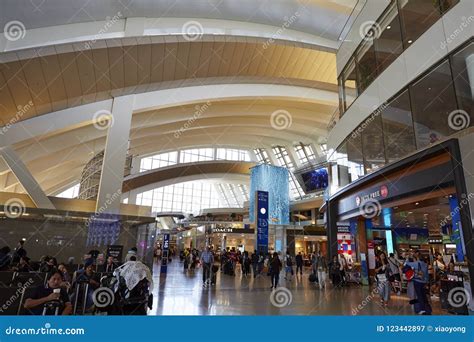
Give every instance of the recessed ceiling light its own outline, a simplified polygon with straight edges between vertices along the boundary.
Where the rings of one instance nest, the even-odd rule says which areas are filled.
[[[419,205],[419,202],[416,202],[415,205]]]
[[[413,42],[413,40],[408,40],[408,44],[412,44]]]
[[[389,29],[387,30],[391,29],[391,25],[388,25],[386,29]]]

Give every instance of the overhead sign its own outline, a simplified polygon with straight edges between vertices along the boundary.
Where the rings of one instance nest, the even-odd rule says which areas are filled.
[[[122,262],[123,246],[123,245],[108,245],[107,247],[106,254],[106,258],[111,257],[113,257],[115,263],[120,263]]]

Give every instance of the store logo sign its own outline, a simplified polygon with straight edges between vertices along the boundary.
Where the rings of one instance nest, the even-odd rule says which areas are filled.
[[[380,198],[387,198],[389,194],[388,186],[384,185],[383,184],[380,188],[373,192],[366,195],[358,196],[356,196],[355,201],[357,206],[359,206],[364,202]]]
[[[212,233],[233,233],[233,228],[213,228],[212,231]]]

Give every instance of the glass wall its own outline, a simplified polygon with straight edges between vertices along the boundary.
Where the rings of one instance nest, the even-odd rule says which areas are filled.
[[[421,148],[440,140],[440,138],[448,136],[456,132],[450,126],[448,118],[451,112],[457,109],[456,97],[449,62],[447,60],[409,87],[411,99],[417,146]]]
[[[364,166],[367,174],[377,169],[386,164],[382,124],[380,115],[375,115],[366,122],[366,126],[362,133],[362,149],[364,152]]]
[[[398,0],[400,17],[401,17],[403,41],[406,49],[437,21],[441,16],[439,1],[427,0]]]
[[[357,78],[356,67],[354,58],[346,67],[342,74],[342,80],[341,80],[343,95],[342,93],[344,111],[346,111],[353,102],[354,102],[358,95],[357,90]]]
[[[474,43],[471,43],[453,55],[451,64],[458,103],[460,109],[470,114],[474,113]]]
[[[365,40],[356,53],[357,67],[358,83],[358,94],[361,94],[373,81],[377,76],[377,65],[375,55],[374,41],[370,40]]]
[[[380,19],[380,34],[378,38],[375,42],[375,50],[377,66],[377,70],[380,75],[388,66],[400,56],[403,51],[403,47],[400,20],[398,13],[397,5],[394,1],[391,5],[384,16]]]
[[[373,27],[357,49],[341,73],[338,79],[339,89],[340,113],[341,117],[355,100],[396,58],[437,21],[451,8],[457,4],[460,0],[393,0]]]
[[[386,155],[388,162],[398,160],[403,157],[416,150],[415,139],[413,128],[413,123],[410,102],[410,98],[407,90],[390,102],[390,104],[381,112],[384,137],[385,149]]]
[[[351,173],[355,175],[360,171],[363,164],[365,174],[369,173],[389,162],[398,160],[417,150],[434,143],[464,129],[474,126],[474,40],[471,40],[448,57],[438,63],[405,88],[375,111],[361,124],[344,141],[329,158],[331,162],[350,167]]]

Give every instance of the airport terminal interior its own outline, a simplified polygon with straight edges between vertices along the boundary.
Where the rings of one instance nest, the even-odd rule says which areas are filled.
[[[4,0],[0,2],[0,276],[0,315],[470,315],[474,309],[474,0]]]

